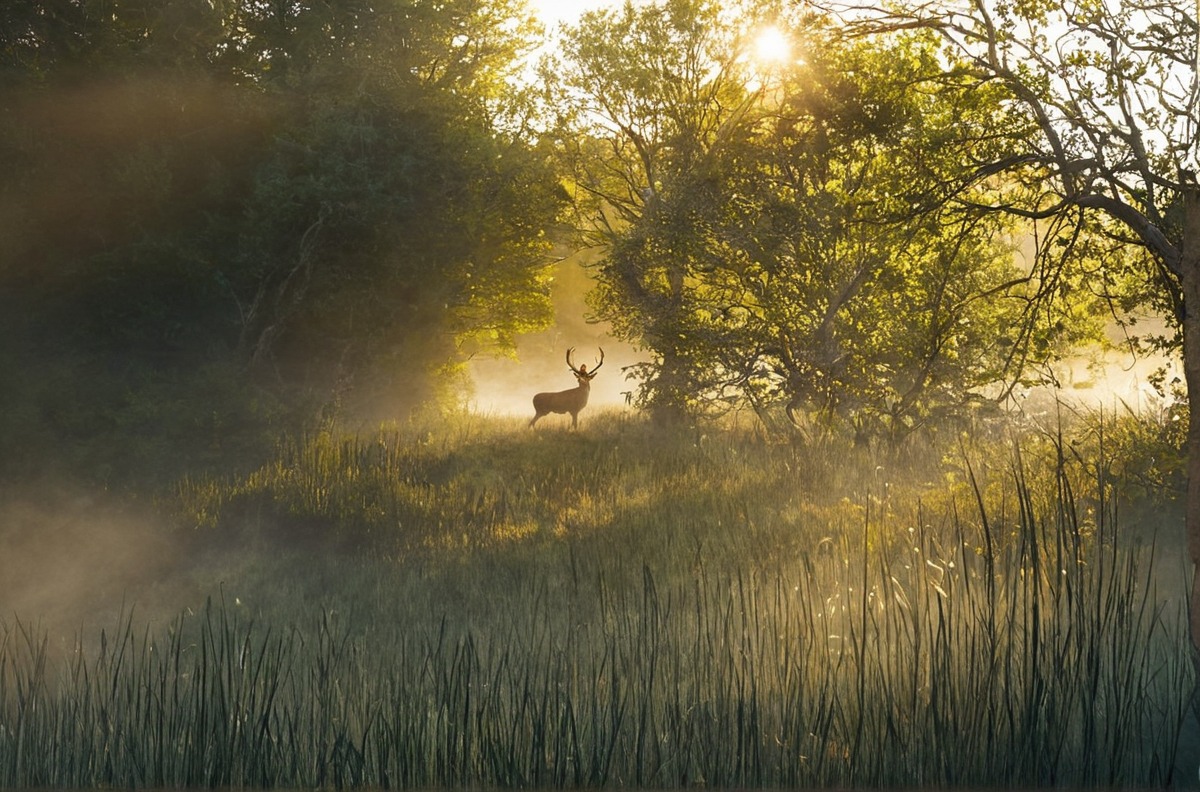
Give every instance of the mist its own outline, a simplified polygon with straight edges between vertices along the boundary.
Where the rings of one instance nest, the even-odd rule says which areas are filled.
[[[1106,346],[1081,349],[1052,367],[1053,383],[1016,392],[1018,402],[1031,400],[1047,411],[1049,405],[1057,402],[1081,410],[1097,410],[1109,415],[1157,411],[1175,403],[1177,389],[1183,380],[1182,362],[1175,356],[1132,351],[1116,324],[1106,329]],[[1143,318],[1144,332],[1165,335],[1170,333],[1161,319]],[[1166,394],[1160,393],[1153,383],[1160,378]]]
[[[521,337],[518,342],[516,359],[478,356],[470,360],[469,371],[475,389],[468,408],[485,415],[533,417],[532,398],[535,393],[573,388],[577,384],[565,361],[566,350],[574,348],[574,363],[593,367],[602,347],[605,356],[603,368],[592,383],[588,406],[580,419],[585,421],[587,410],[628,408],[628,396],[638,385],[623,369],[646,359],[635,348],[612,337],[608,323],[591,319],[585,296],[594,283],[586,265],[595,256],[588,250],[557,262],[551,295],[555,313],[555,324],[546,330]],[[544,420],[551,425],[558,416],[550,415]]]
[[[537,392],[563,390],[576,386],[564,360],[567,349],[574,347],[574,363],[593,366],[602,347],[605,353],[604,369],[592,383],[588,410],[630,409],[630,398],[639,385],[624,369],[647,360],[646,354],[612,337],[610,324],[589,318],[587,294],[594,284],[588,266],[597,258],[593,251],[583,251],[557,262],[552,295],[556,322],[548,329],[518,338],[516,358],[476,355],[468,365],[474,391],[466,406],[479,414],[495,416],[532,416],[531,398]],[[1058,401],[1075,408],[1110,411],[1154,409],[1163,405],[1163,398],[1152,385],[1152,379],[1164,371],[1166,385],[1183,381],[1181,363],[1172,356],[1131,352],[1116,324],[1107,329],[1107,346],[1081,350],[1051,368],[1056,383],[1018,391],[1018,401],[1044,405]],[[1142,318],[1147,332],[1168,333],[1159,319]]]
[[[162,517],[122,499],[82,486],[68,486],[60,483],[9,489],[0,493],[0,625],[16,621],[62,640],[76,635],[91,637],[102,629],[113,629],[123,612],[136,611],[140,621],[156,621],[174,616],[181,608],[193,606],[207,585],[193,576],[198,570],[197,558],[188,554],[178,534],[164,529]]]

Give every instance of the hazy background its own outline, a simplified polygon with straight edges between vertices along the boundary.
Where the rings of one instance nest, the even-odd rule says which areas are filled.
[[[610,337],[607,323],[589,321],[585,295],[592,283],[586,266],[598,255],[593,251],[584,251],[557,263],[552,294],[556,313],[556,324],[545,331],[523,337],[518,343],[517,359],[478,356],[470,362],[469,371],[474,385],[473,408],[480,413],[491,415],[533,416],[532,397],[537,392],[566,390],[577,384],[565,363],[566,349],[575,347],[575,363],[592,366],[602,346],[605,353],[604,368],[592,383],[589,408],[626,409],[626,394],[636,388],[636,382],[627,379],[623,368],[644,360],[635,349]],[[616,0],[530,0],[530,6],[551,33],[562,23],[571,24],[584,12],[607,8],[619,8],[623,3]],[[553,423],[555,419],[569,421],[569,417],[550,415],[542,420]]]
[[[603,367],[592,383],[588,409],[626,409],[626,393],[636,389],[636,381],[628,379],[622,369],[645,359],[632,347],[613,338],[607,323],[590,321],[585,297],[593,282],[586,265],[597,257],[594,251],[584,251],[556,263],[552,295],[556,316],[556,323],[547,330],[522,337],[518,342],[517,359],[476,356],[468,367],[474,384],[473,406],[476,411],[490,415],[533,416],[532,397],[537,392],[566,390],[577,385],[565,362],[566,349],[575,347],[573,362],[593,367],[602,346],[605,354]],[[569,416],[549,415],[543,421],[570,421]]]
[[[636,390],[638,383],[622,369],[648,359],[635,348],[612,337],[608,323],[591,320],[585,297],[593,284],[588,265],[598,257],[597,251],[583,251],[556,263],[552,297],[555,309],[555,325],[544,331],[521,337],[516,359],[478,356],[471,360],[468,368],[474,387],[472,409],[485,415],[533,417],[532,397],[536,392],[565,390],[576,384],[564,361],[566,349],[575,347],[575,364],[585,363],[591,368],[602,346],[606,354],[603,370],[593,382],[588,409],[629,409],[626,395]],[[1166,382],[1181,381],[1182,371],[1178,361],[1155,355],[1135,355],[1124,345],[1120,330],[1115,325],[1109,329],[1110,350],[1095,349],[1060,363],[1055,372],[1061,388],[1045,387],[1019,392],[1022,399],[1034,396],[1040,405],[1058,399],[1084,407],[1119,410],[1127,406],[1135,410],[1152,407],[1162,402],[1149,380],[1160,369],[1167,369]],[[1166,332],[1160,319],[1145,319],[1141,332]]]

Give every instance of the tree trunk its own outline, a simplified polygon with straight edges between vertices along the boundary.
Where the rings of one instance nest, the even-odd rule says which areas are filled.
[[[1192,648],[1192,659],[1197,672],[1195,684],[1192,691],[1190,711],[1182,724],[1176,751],[1175,765],[1171,786],[1178,788],[1195,788],[1197,780],[1196,768],[1200,763],[1200,452],[1200,189],[1193,185],[1183,191],[1183,230],[1180,242],[1180,269],[1184,308],[1182,321],[1184,375],[1187,388],[1189,425],[1186,443],[1187,485],[1185,508],[1185,526],[1192,576],[1188,605],[1189,626]],[[1187,581],[1183,581],[1182,590],[1187,590]]]
[[[1183,191],[1183,231],[1180,250],[1180,264],[1184,302],[1183,335],[1183,358],[1189,405],[1189,425],[1187,439],[1187,490],[1185,508],[1185,528],[1193,571],[1192,587],[1189,602],[1189,624],[1193,646],[1200,652],[1200,574],[1196,574],[1200,559],[1200,188],[1193,186]]]

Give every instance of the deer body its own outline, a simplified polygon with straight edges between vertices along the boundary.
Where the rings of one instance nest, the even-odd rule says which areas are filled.
[[[567,351],[567,363],[577,381],[577,387],[563,391],[538,393],[533,398],[535,413],[528,426],[533,427],[540,418],[549,413],[562,414],[570,414],[572,419],[572,428],[577,428],[578,413],[587,405],[590,392],[590,383],[603,362],[604,352],[600,349],[600,362],[589,372],[586,365],[574,366],[571,360],[573,348]]]

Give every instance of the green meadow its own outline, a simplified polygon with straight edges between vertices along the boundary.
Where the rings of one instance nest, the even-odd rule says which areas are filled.
[[[526,431],[522,420],[474,417],[353,432],[330,430],[281,443],[272,461],[248,473],[183,479],[154,509],[195,584],[191,600],[129,601],[106,625],[63,633],[24,613],[0,615],[0,787],[218,787],[346,788],[1161,786],[1173,781],[1177,739],[1194,679],[1185,628],[1179,518],[1161,441],[1171,427],[1145,416],[1087,416],[920,440],[899,449],[860,447],[836,435],[782,442],[736,420],[690,430],[662,430],[627,414],[597,413],[573,432],[556,423]]]

